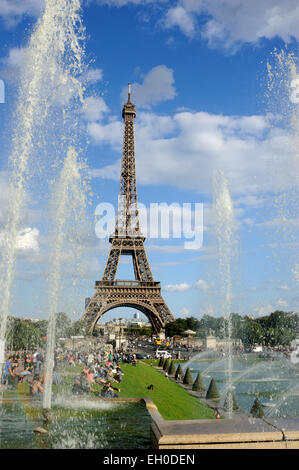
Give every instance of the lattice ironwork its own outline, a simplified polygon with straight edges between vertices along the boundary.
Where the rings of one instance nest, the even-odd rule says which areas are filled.
[[[136,182],[134,132],[134,119],[136,115],[135,107],[131,102],[130,96],[131,92],[129,87],[128,101],[124,106],[122,114],[124,121],[124,129],[123,148],[118,206],[115,228],[115,233],[110,236],[111,249],[109,254],[101,281],[95,281],[95,293],[88,305],[85,312],[85,317],[90,333],[94,330],[96,323],[103,314],[114,308],[125,306],[140,310],[148,317],[155,333],[159,333],[166,323],[174,320],[173,316],[162,297],[160,283],[154,280],[147,257],[144,245],[145,237],[141,234],[138,210]],[[131,256],[134,270],[135,281],[119,281],[115,280],[121,254]]]

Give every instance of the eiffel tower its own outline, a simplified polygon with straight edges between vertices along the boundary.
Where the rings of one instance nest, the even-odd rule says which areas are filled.
[[[122,116],[124,120],[124,130],[119,199],[118,200],[118,209],[115,226],[115,233],[110,236],[109,240],[111,247],[104,272],[101,280],[95,282],[95,291],[86,308],[85,317],[89,332],[92,333],[98,320],[109,310],[119,307],[130,307],[138,310],[145,314],[151,323],[153,330],[157,335],[164,328],[167,323],[175,320],[161,295],[161,287],[160,282],[155,281],[149,265],[144,245],[145,237],[141,234],[137,201],[135,160],[134,129],[134,119],[136,115],[135,105],[131,103],[131,87],[129,83],[128,102],[123,106]],[[115,280],[121,254],[132,256],[135,280]]]

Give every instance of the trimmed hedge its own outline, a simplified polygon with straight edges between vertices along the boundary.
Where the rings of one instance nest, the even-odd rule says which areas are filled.
[[[181,379],[184,375],[181,365],[179,364],[176,371],[175,376],[175,380],[177,380]]]
[[[170,364],[167,373],[168,371],[168,375],[173,376],[175,375],[176,371],[176,370],[175,366],[174,361],[170,361],[172,362]]]
[[[193,381],[194,383],[190,370],[190,368],[187,368],[187,369],[184,376],[183,383],[184,384],[193,385]]]
[[[215,380],[212,378],[207,391],[206,395],[206,399],[218,399],[220,398],[220,394],[216,384]]]
[[[230,400],[232,400],[232,409],[235,411],[237,411],[239,408],[235,395],[233,391],[228,391],[226,395],[226,397],[224,403],[224,408],[227,410],[229,410]]]
[[[262,408],[261,404],[258,398],[256,398],[251,409],[250,413],[253,417],[260,418],[264,417],[264,412]]]
[[[206,390],[205,385],[201,376],[200,372],[198,372],[197,376],[194,383],[192,387],[192,390],[195,391],[204,392]]]
[[[158,365],[158,367],[163,367],[164,363],[165,360],[164,360],[162,356],[161,355]]]

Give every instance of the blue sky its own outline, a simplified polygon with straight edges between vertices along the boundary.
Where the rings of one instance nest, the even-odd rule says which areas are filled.
[[[151,202],[204,203],[204,230],[203,247],[199,250],[185,250],[182,239],[159,240],[147,239],[146,246],[154,277],[162,283],[162,294],[175,316],[213,314],[222,314],[212,202],[212,180],[215,169],[221,169],[227,179],[234,205],[238,229],[238,255],[234,263],[232,310],[245,314],[261,315],[277,309],[298,310],[298,177],[299,165],[296,150],[296,131],[266,119],[267,113],[282,114],[284,96],[272,91],[269,97],[267,62],[274,64],[273,50],[286,49],[298,56],[298,34],[299,6],[296,0],[268,0],[245,2],[241,0],[152,0],[89,0],[82,4],[82,16],[87,35],[85,60],[89,67],[89,86],[86,92],[87,109],[82,114],[82,129],[89,143],[84,154],[92,174],[89,210],[91,224],[90,243],[81,255],[84,275],[73,293],[71,270],[64,270],[65,290],[60,300],[60,309],[80,315],[84,307],[84,298],[92,295],[94,280],[101,278],[109,248],[108,241],[99,242],[94,235],[93,214],[99,201],[117,203],[122,137],[121,112],[128,81],[132,81],[132,100],[136,105],[136,162],[139,200],[148,206]],[[0,105],[1,132],[0,169],[0,222],[3,223],[6,192],[6,170],[13,127],[13,114],[17,94],[15,80],[25,62],[24,51],[33,26],[43,9],[43,0],[0,0],[0,77],[6,84],[6,103]],[[37,186],[33,185],[30,194],[30,207],[20,227],[20,245],[11,311],[18,316],[45,318],[47,304],[45,272],[48,247],[45,201],[35,204]],[[296,107],[286,107],[287,123],[296,115]],[[120,266],[119,278],[127,276],[127,264]],[[286,87],[284,91],[288,93],[289,77],[285,76]]]

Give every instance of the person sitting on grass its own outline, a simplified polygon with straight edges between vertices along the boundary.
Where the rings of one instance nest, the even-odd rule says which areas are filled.
[[[80,395],[89,391],[89,387],[88,390],[84,386],[83,388],[81,382],[80,377],[76,377],[74,383],[72,387],[72,393],[76,395]]]
[[[110,368],[108,371],[107,376],[106,378],[111,382],[115,381],[115,379],[113,373],[113,369]]]
[[[101,393],[101,397],[104,398],[118,398],[118,394],[114,391],[120,392],[120,389],[118,388],[112,387],[110,381],[106,382],[102,389]]]
[[[34,377],[32,383],[30,387],[30,391],[32,396],[38,398],[43,396],[43,394],[44,390],[42,386],[42,382],[41,378],[37,375],[35,376]]]
[[[103,365],[99,365],[97,369],[97,376],[101,378],[105,378],[106,377],[106,373],[104,368]]]
[[[83,372],[80,375],[80,384],[82,391],[82,393],[88,393],[90,390],[90,383],[87,379],[86,375],[83,370]]]
[[[23,383],[25,377],[31,376],[31,370],[30,372],[29,367],[28,365],[24,371],[23,365],[19,362],[14,370],[14,372],[18,379],[18,383]]]
[[[95,382],[94,381],[94,373],[91,368],[89,368],[86,374],[86,380],[91,383]]]
[[[122,382],[122,374],[120,370],[118,370],[114,376],[114,380],[115,382],[120,383]]]

